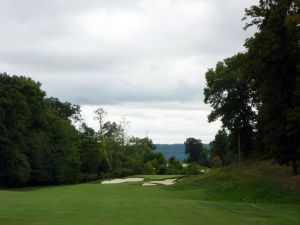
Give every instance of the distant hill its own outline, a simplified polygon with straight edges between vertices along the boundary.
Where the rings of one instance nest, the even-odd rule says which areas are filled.
[[[164,154],[166,159],[168,159],[174,156],[177,160],[182,161],[186,158],[185,152],[185,148],[184,144],[156,144],[157,149],[155,150],[160,151]]]
[[[168,159],[174,156],[177,160],[182,161],[186,158],[185,152],[185,148],[184,144],[156,144],[157,149],[155,150],[162,152],[165,156],[166,159]],[[205,148],[209,149],[209,144],[203,144]]]

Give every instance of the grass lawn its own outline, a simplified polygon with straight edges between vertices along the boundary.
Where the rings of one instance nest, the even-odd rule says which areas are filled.
[[[160,225],[203,225],[272,225],[300,225],[300,204],[296,201],[289,203],[290,199],[300,194],[273,186],[262,187],[258,184],[247,187],[241,180],[234,178],[226,178],[223,183],[223,176],[191,176],[171,186],[143,186],[139,183],[129,184],[112,184],[106,185],[95,183],[50,187],[0,190],[0,225]],[[281,201],[276,202],[260,201],[254,205],[249,196],[253,195],[258,196],[265,192],[265,188],[272,188],[276,194],[280,190],[279,197]],[[143,176],[148,179],[163,179],[174,176]],[[235,200],[244,194],[250,198],[240,202]],[[235,184],[238,189],[233,193],[234,187],[228,184]],[[228,188],[226,192],[220,187],[224,185]],[[269,197],[273,195],[271,189]]]
[[[299,224],[300,208],[298,205],[279,204],[261,204],[212,201],[204,201],[194,198],[200,194],[193,190],[189,191],[185,190],[180,191],[168,190],[169,187],[158,186],[152,187],[145,187],[138,184],[115,184],[111,185],[91,184],[82,184],[70,186],[50,187],[36,189],[26,189],[10,191],[0,190],[0,225],[96,225],[103,224],[121,225],[142,224],[153,225],[157,224],[166,225],[173,225],[192,224],[199,225],[203,224],[208,225],[260,224],[264,225],[269,224],[280,225]]]

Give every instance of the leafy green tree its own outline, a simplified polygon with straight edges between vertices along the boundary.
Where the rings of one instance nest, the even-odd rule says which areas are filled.
[[[144,172],[145,174],[149,174],[150,175],[155,174],[155,169],[151,162],[146,162],[144,165]]]
[[[126,162],[125,161],[125,165],[132,173],[133,174],[142,174],[144,169],[143,167],[144,165],[143,161],[141,159],[141,155],[136,152],[130,152],[132,151],[128,152],[128,156],[129,156]]]
[[[47,132],[49,137],[49,144],[51,151],[51,156],[50,161],[52,177],[53,181],[51,182],[55,184],[66,183],[75,183],[79,181],[80,175],[80,163],[81,165],[79,154],[79,139],[78,134],[74,126],[70,125],[70,121],[56,117],[55,115],[50,115],[48,119],[49,123]]]
[[[97,115],[101,118],[101,127],[100,132],[96,132],[83,123],[78,131],[73,124],[75,120],[80,121],[80,107],[69,103],[61,102],[56,98],[45,98],[45,93],[40,89],[40,85],[29,78],[0,74],[0,182],[0,186],[44,185],[74,183],[96,179],[103,177],[124,176],[145,172],[155,174],[163,174],[166,170],[166,162],[162,153],[153,151],[156,147],[150,138],[132,138],[130,142],[125,142],[125,122],[119,124],[109,121],[104,123],[105,110],[99,110]]]
[[[202,168],[198,163],[192,162],[194,163],[191,163],[186,167],[184,169],[185,174],[190,175],[196,175],[201,174],[201,170]]]
[[[30,172],[32,169],[30,163],[33,160],[28,153],[29,149],[28,143],[31,132],[30,131],[34,129],[38,129],[43,121],[43,114],[40,112],[43,107],[43,99],[45,94],[40,89],[40,84],[35,82],[28,78],[15,76],[11,77],[4,73],[5,74],[0,74],[0,116],[0,156],[0,185],[9,186],[13,186],[25,184],[29,182],[31,178]]]
[[[129,162],[132,163],[128,166],[132,168],[132,171],[136,171],[133,173],[139,173],[143,172],[144,168],[143,168],[147,163],[147,166],[150,162],[152,167],[153,166],[155,172],[153,173],[158,174],[164,174],[166,171],[166,161],[163,154],[160,152],[153,151],[157,148],[156,147],[151,139],[147,137],[143,138],[135,137],[131,137],[126,147],[126,155],[129,156]]]
[[[129,140],[129,141],[128,145],[131,146],[132,150],[141,151],[148,151],[155,150],[156,148],[156,147],[151,139],[147,137],[143,138],[135,137],[131,137]]]
[[[106,144],[105,146],[106,150],[106,159],[107,159],[110,166],[110,170],[113,172],[116,169],[120,167],[122,167],[123,155],[124,151],[123,153],[122,147],[119,142],[112,138],[107,137],[104,139]]]
[[[82,123],[80,130],[80,152],[81,168],[81,172],[83,175],[82,179],[85,181],[92,180],[99,178],[103,168],[101,168],[102,158],[102,157],[100,149],[101,147],[99,142],[95,131],[84,123]]]
[[[297,168],[297,162],[300,158],[299,150],[300,146],[300,86],[299,82],[300,78],[300,25],[300,3],[296,0],[260,0],[258,5],[252,7],[246,10],[246,18],[251,18],[250,23],[247,23],[245,28],[255,25],[258,29],[254,36],[248,39],[245,44],[247,51],[247,64],[248,78],[252,82],[253,88],[259,97],[257,102],[259,115],[259,120],[260,124],[258,128],[261,132],[264,146],[277,161],[281,163],[287,163],[292,162],[294,175],[298,173]]]
[[[182,170],[182,166],[180,162],[174,157],[174,156],[170,158],[167,163],[168,165],[167,173],[170,174],[181,174]]]
[[[96,109],[94,113],[95,113],[95,115],[94,119],[98,121],[99,123],[99,131],[100,137],[103,133],[103,129],[104,119],[107,115],[107,113],[103,108],[99,107],[100,108]]]
[[[107,122],[103,124],[103,131],[102,131],[104,136],[108,137],[113,139],[121,145],[123,146],[125,141],[123,140],[125,139],[124,128],[122,125],[115,122],[113,122],[107,121]]]
[[[215,138],[210,144],[211,157],[213,158],[217,156],[218,156],[221,161],[221,165],[224,163],[225,157],[227,153],[229,143],[228,135],[224,128],[218,131],[218,132],[215,136]]]
[[[142,151],[141,158],[145,164],[149,162],[150,162],[153,167],[156,175],[157,174],[164,174],[166,171],[166,161],[163,154],[160,152],[156,152],[152,150],[143,152]]]
[[[252,101],[254,95],[248,82],[244,77],[245,54],[239,54],[226,59],[222,62],[218,62],[215,69],[209,69],[206,75],[207,86],[204,90],[205,97],[204,102],[210,104],[213,109],[208,118],[209,122],[215,121],[219,118],[221,120],[223,127],[228,129],[232,135],[236,136],[234,146],[235,152],[237,152],[240,160],[242,152],[245,157],[251,156],[251,151],[253,139],[253,125],[256,118],[256,114],[253,108]]]
[[[58,116],[65,119],[71,119],[75,121],[75,122],[79,122],[82,120],[81,115],[81,110],[79,105],[72,104],[68,102],[62,102],[57,98],[49,97],[51,98],[46,98],[45,101],[48,106],[53,112],[57,113]]]
[[[201,140],[190,137],[191,138],[187,138],[184,144],[185,144],[185,153],[187,154],[188,158],[188,162],[195,162],[203,165],[207,164],[207,153],[206,153]]]
[[[59,183],[72,183],[78,181],[80,165],[78,150],[78,137],[76,129],[68,118],[64,117],[51,107],[45,99],[45,94],[40,88],[40,83],[35,82],[29,78],[24,77],[12,76],[5,74],[0,74],[0,128],[0,155],[0,186],[37,185]]]

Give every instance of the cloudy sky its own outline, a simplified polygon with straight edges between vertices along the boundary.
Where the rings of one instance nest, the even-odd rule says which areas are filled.
[[[0,72],[29,76],[41,82],[43,90],[50,96],[81,105],[84,118],[89,125],[97,129],[97,124],[93,117],[93,111],[100,106],[108,112],[107,120],[120,121],[124,115],[129,122],[128,130],[129,134],[139,136],[147,135],[157,143],[183,143],[187,137],[196,137],[207,143],[211,141],[220,126],[219,122],[209,124],[206,119],[211,107],[203,103],[203,89],[205,85],[205,72],[219,61],[236,53],[244,50],[243,45],[245,39],[254,33],[250,30],[246,32],[242,29],[244,24],[241,20],[245,9],[259,0],[63,0],[0,0]]]

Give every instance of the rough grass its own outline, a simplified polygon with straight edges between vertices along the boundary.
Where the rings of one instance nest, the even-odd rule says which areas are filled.
[[[286,177],[290,177],[291,169],[287,167],[272,163],[271,161],[250,161],[242,164],[237,164],[227,167],[214,170],[211,173],[200,176],[194,176],[189,179],[184,180],[172,188],[175,190],[181,190],[192,189],[197,190],[200,199],[204,200],[236,202],[263,203],[267,203],[276,204],[280,203],[289,204],[300,204],[300,192],[294,191],[287,187],[282,185],[281,181],[286,179]]]
[[[251,163],[247,165],[236,165],[229,168],[215,170],[211,174],[196,176],[192,176],[180,181],[176,184],[171,186],[142,186],[141,183],[103,185],[98,183],[51,187],[19,189],[0,190],[0,225],[121,225],[130,225],[134,224],[145,225],[180,225],[185,224],[194,225],[251,225],[255,224],[262,225],[293,225],[300,224],[300,216],[299,193],[291,191],[280,186],[276,180],[286,175],[280,175],[282,171],[276,174],[270,171],[271,166],[263,171],[248,171],[252,168]],[[145,176],[149,179],[164,179],[167,177]],[[256,205],[252,200],[254,196],[258,198]],[[268,201],[277,196],[277,201]],[[240,196],[244,196],[242,202],[239,201]],[[252,166],[256,168],[260,165]],[[249,177],[245,177],[245,172]]]

